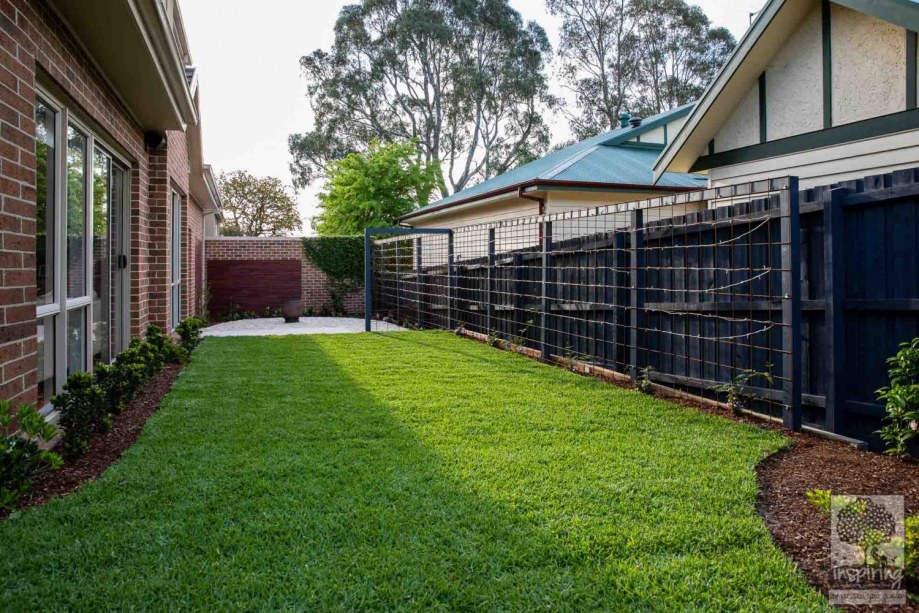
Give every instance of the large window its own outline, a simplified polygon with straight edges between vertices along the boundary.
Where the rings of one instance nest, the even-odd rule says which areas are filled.
[[[170,236],[170,328],[174,330],[181,319],[181,294],[182,272],[182,204],[180,195],[172,191],[171,214],[172,222]]]
[[[112,217],[125,202],[123,168],[90,131],[69,115],[68,109],[43,96],[36,101],[36,246],[38,381],[39,406],[46,407],[52,395],[60,392],[68,374],[90,370],[94,362],[108,362],[113,354],[112,325],[116,276],[112,262],[126,245],[113,230]]]

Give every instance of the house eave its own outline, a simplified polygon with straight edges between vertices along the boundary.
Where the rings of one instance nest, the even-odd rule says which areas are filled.
[[[521,190],[534,191],[563,190],[586,191],[659,193],[664,192],[673,193],[695,191],[699,187],[674,187],[644,184],[609,183],[597,182],[555,180],[549,179],[533,179],[466,198],[444,204],[439,206],[412,212],[397,219],[398,224],[404,223],[410,220],[418,220],[466,205],[493,199],[502,196],[508,197],[517,195]]]
[[[89,58],[144,130],[185,130],[186,126],[197,122],[197,113],[185,75],[184,63],[177,39],[170,26],[161,3],[156,0],[82,0],[75,2],[64,0],[51,0],[51,6],[65,24]]]

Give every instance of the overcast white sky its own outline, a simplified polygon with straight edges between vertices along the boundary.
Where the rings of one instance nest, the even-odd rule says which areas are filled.
[[[213,165],[216,171],[245,170],[260,176],[275,176],[290,184],[288,135],[312,128],[312,117],[305,94],[305,84],[299,69],[299,58],[318,48],[328,48],[334,39],[333,27],[340,8],[354,0],[240,0],[180,0],[193,60],[199,71],[205,161]],[[759,9],[766,0],[694,0],[708,12],[714,24],[728,27],[738,40],[749,24],[749,14]],[[545,28],[556,48],[558,22],[546,13],[544,0],[509,0],[526,20],[535,20]],[[309,232],[309,217],[316,213],[315,196],[318,186],[313,186],[297,195],[304,222],[304,233]],[[554,127],[556,141],[565,137],[565,125]]]

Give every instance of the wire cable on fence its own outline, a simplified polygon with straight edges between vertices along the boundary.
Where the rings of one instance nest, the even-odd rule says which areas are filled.
[[[769,391],[760,402],[771,412],[786,373],[774,366],[783,363],[782,314],[781,216],[774,188],[765,193],[749,193],[723,207],[709,208],[710,200],[683,198],[677,203],[630,207],[615,205],[567,214],[542,216],[453,229],[452,235],[411,234],[374,241],[371,257],[373,276],[373,315],[411,327],[462,330],[552,356],[578,360],[634,375],[638,371],[671,385],[710,395],[713,386],[760,375],[758,386]]]

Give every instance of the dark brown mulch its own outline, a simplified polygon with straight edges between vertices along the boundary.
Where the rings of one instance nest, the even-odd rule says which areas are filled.
[[[793,442],[789,447],[765,459],[757,468],[760,490],[759,510],[777,544],[803,572],[811,584],[825,593],[829,587],[830,550],[830,520],[806,498],[806,492],[815,489],[831,490],[833,494],[868,495],[903,494],[907,516],[919,513],[919,467],[905,460],[856,449],[843,443],[807,434],[786,432]],[[917,603],[911,602],[896,610],[919,611]]]
[[[147,421],[159,408],[162,400],[171,388],[182,369],[181,365],[169,364],[154,376],[119,415],[114,416],[111,431],[93,436],[89,450],[78,458],[65,458],[64,466],[60,469],[39,475],[34,482],[32,492],[21,498],[17,505],[17,511],[40,505],[54,498],[68,495],[78,489],[84,484],[95,479],[120,458],[127,449],[137,441]],[[0,510],[0,519],[9,514]]]

